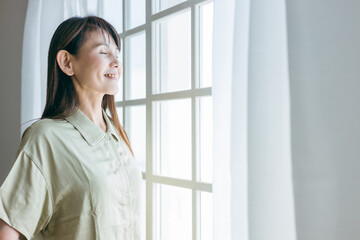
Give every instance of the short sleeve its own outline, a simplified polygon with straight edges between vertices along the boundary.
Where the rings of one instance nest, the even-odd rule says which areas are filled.
[[[5,222],[25,236],[27,239],[31,239],[35,235],[45,228],[51,218],[52,210],[52,201],[47,186],[45,178],[37,166],[25,151],[20,151],[17,156],[11,169],[8,175],[0,189],[0,218],[4,220]]]

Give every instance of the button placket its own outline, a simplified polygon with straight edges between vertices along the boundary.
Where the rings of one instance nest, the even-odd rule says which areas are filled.
[[[113,144],[114,149],[117,153],[117,158],[122,165],[122,171],[123,171],[127,187],[127,191],[125,191],[129,194],[128,198],[131,199],[130,196],[130,177],[128,171],[128,167],[129,162],[128,161],[128,157],[125,151],[124,147],[123,142],[119,142],[118,144],[114,143]]]
[[[112,152],[111,149],[111,145],[110,147],[108,143],[105,144],[107,149],[106,156],[107,158],[108,156],[111,160],[113,157],[113,156],[111,152]],[[109,139],[107,134],[105,134],[105,137],[104,137],[107,142],[108,140]]]
[[[115,151],[117,153],[117,150],[115,145],[114,140],[108,133],[107,135],[107,139],[108,139],[110,143],[109,142],[110,147],[109,147],[111,150],[111,156],[114,160],[114,163],[116,167],[118,167],[122,166],[122,162],[119,156],[118,155],[118,154],[114,154]]]

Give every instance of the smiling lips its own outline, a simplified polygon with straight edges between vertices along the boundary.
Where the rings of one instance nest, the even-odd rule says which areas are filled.
[[[105,74],[106,77],[112,78],[116,78],[119,76],[116,74]]]

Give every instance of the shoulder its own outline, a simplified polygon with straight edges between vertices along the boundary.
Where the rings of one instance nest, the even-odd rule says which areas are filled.
[[[69,125],[65,120],[57,119],[42,119],[37,121],[27,128],[22,135],[20,147],[21,148],[25,149],[27,147],[34,145],[48,143],[61,136],[65,129],[69,127],[68,125]]]
[[[66,128],[67,124],[68,126],[67,121],[59,119],[42,119],[37,121],[30,126],[24,131],[23,138],[26,137],[46,137],[52,134],[60,131],[65,128]]]

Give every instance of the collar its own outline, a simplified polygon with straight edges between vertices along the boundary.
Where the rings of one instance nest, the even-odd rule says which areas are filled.
[[[100,142],[100,141],[105,135],[107,133],[113,135],[116,140],[119,141],[119,137],[117,133],[117,131],[113,125],[109,117],[103,109],[102,110],[104,119],[105,119],[107,127],[107,131],[106,133],[98,127],[95,123],[90,120],[81,110],[77,108],[73,114],[65,119],[70,123],[77,129],[88,144],[92,146],[95,145]]]

